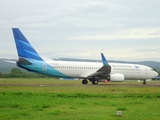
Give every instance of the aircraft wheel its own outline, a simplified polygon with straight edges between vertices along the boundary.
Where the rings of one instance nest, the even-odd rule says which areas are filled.
[[[108,81],[110,81],[110,75],[108,75],[107,78]]]
[[[82,84],[88,84],[88,82],[85,78],[83,81],[82,79]]]
[[[143,85],[146,85],[146,80],[144,80],[143,83]]]
[[[98,80],[94,80],[93,78],[92,83],[93,84],[98,84]]]
[[[98,78],[97,77],[93,77],[92,82],[92,84],[98,84]]]

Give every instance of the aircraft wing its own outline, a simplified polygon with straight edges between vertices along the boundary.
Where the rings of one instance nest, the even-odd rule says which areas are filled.
[[[111,71],[111,67],[108,63],[104,55],[103,54],[102,52],[101,54],[103,65],[101,68],[94,73],[93,73],[87,77],[101,77],[108,76],[109,75]]]

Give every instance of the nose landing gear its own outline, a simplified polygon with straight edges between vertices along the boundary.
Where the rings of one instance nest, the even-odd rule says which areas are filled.
[[[143,85],[146,85],[146,80],[144,80],[143,83]]]

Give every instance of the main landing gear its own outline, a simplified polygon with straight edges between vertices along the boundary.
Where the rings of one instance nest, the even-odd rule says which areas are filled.
[[[89,81],[93,82],[92,83],[92,84],[96,84],[94,85],[98,84],[98,78],[95,77]],[[87,79],[83,79],[82,82],[82,84],[88,84],[88,83]]]
[[[92,83],[93,84],[97,85],[98,83],[98,78],[94,77],[93,76]]]

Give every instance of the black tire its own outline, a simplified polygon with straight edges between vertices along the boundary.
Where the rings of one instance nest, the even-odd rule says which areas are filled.
[[[146,85],[146,80],[144,80],[143,85]]]
[[[98,85],[96,84],[98,84],[98,80],[92,80],[92,84]]]
[[[110,75],[108,75],[107,78],[108,81],[110,81]]]
[[[88,82],[85,78],[83,81],[82,79],[82,84],[88,84]]]

